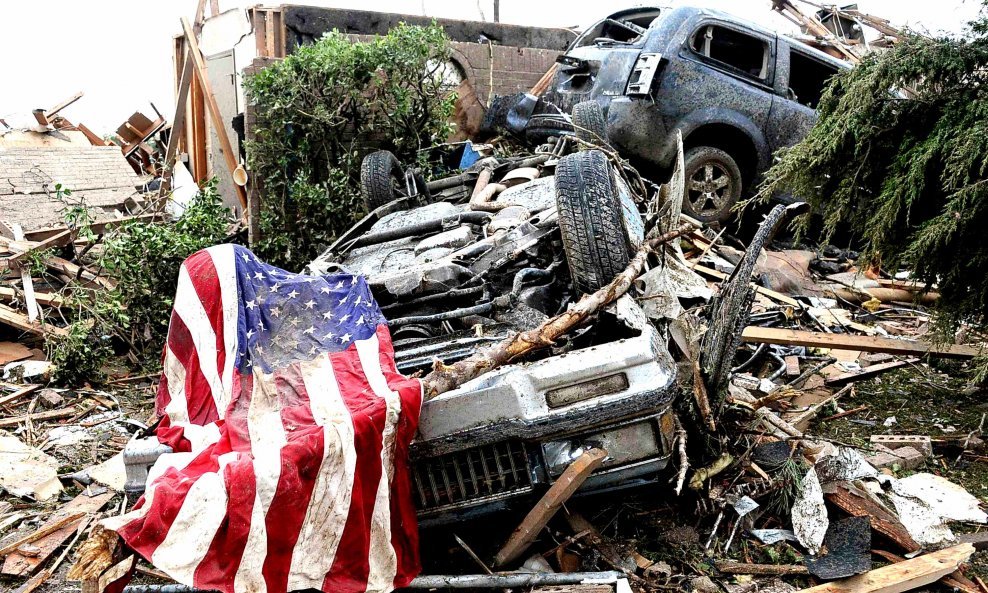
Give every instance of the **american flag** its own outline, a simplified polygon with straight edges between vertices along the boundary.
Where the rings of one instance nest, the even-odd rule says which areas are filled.
[[[243,593],[277,593],[312,588],[328,592],[387,591],[407,585],[419,571],[418,540],[407,459],[409,444],[416,431],[422,398],[421,382],[399,375],[385,319],[362,277],[346,274],[319,276],[290,273],[266,264],[244,247],[223,244],[192,254],[181,266],[156,403],[162,421],[156,435],[177,452],[162,456],[151,469],[145,494],[131,512],[106,522],[131,548],[179,582],[201,589]]]

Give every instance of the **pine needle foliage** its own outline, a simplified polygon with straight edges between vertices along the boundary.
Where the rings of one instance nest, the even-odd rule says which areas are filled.
[[[446,75],[451,53],[449,40],[440,26],[417,27],[402,23],[385,35],[366,42],[354,42],[338,30],[327,34],[315,43],[297,48],[293,54],[247,78],[245,88],[256,114],[255,140],[247,145],[249,165],[261,183],[262,199],[260,223],[262,239],[253,247],[271,263],[298,270],[321,252],[337,235],[363,216],[360,198],[359,179],[361,158],[376,148],[390,150],[405,164],[415,163],[420,150],[447,139],[454,100]]]
[[[836,231],[848,231],[864,244],[864,258],[881,261],[885,269],[908,268],[922,281],[940,284],[939,313],[945,328],[955,327],[962,318],[984,322],[988,313],[988,59],[988,2],[963,39],[911,36],[884,53],[870,55],[857,66],[834,76],[818,107],[819,120],[802,142],[779,153],[777,162],[767,173],[759,195],[787,192],[808,201],[823,218],[823,242],[829,241]],[[808,217],[799,222],[801,232],[809,231]]]

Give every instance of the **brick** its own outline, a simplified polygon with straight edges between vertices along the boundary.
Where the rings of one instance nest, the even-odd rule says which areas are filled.
[[[926,456],[932,456],[932,444],[929,436],[921,435],[871,435],[870,442],[874,445],[880,445],[892,449],[905,446],[911,447],[922,452]]]

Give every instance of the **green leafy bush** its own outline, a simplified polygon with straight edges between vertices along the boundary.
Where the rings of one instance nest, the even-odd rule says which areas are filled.
[[[73,320],[67,337],[49,339],[45,344],[49,357],[55,366],[53,381],[70,385],[99,380],[99,370],[113,353],[112,343],[125,346],[139,365],[154,369],[158,364],[167,332],[179,270],[183,260],[196,251],[226,241],[231,214],[223,205],[212,181],[189,203],[180,219],[173,223],[154,223],[135,221],[115,227],[105,236],[102,250],[90,266],[116,281],[115,289],[91,288],[77,281],[68,285],[65,311]]]
[[[261,240],[254,246],[259,255],[280,266],[297,269],[312,259],[342,231],[363,215],[359,189],[360,160],[369,152],[378,148],[390,150],[405,163],[417,162],[418,151],[446,138],[451,130],[450,118],[455,100],[443,75],[451,57],[449,41],[439,26],[420,27],[401,24],[386,35],[364,43],[353,43],[342,33],[334,31],[313,44],[298,48],[293,54],[248,78],[244,87],[256,113],[255,140],[248,145],[249,165],[262,186]]]
[[[865,258],[881,259],[887,269],[905,266],[924,282],[938,282],[942,297],[939,302],[940,320],[950,329],[965,317],[983,321],[988,313],[988,190],[988,80],[988,18],[983,14],[972,26],[966,39],[909,37],[885,53],[869,55],[861,64],[836,76],[819,104],[819,120],[802,143],[780,153],[781,159],[768,171],[761,195],[784,190],[809,201],[823,217],[826,242],[836,230],[848,230],[865,243]]]

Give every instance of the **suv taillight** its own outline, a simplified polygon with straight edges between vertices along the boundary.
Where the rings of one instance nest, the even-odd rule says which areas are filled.
[[[653,81],[660,68],[662,61],[662,56],[658,53],[647,53],[643,52],[639,56],[634,67],[627,83],[625,94],[630,96],[639,95],[649,95],[651,91]]]

